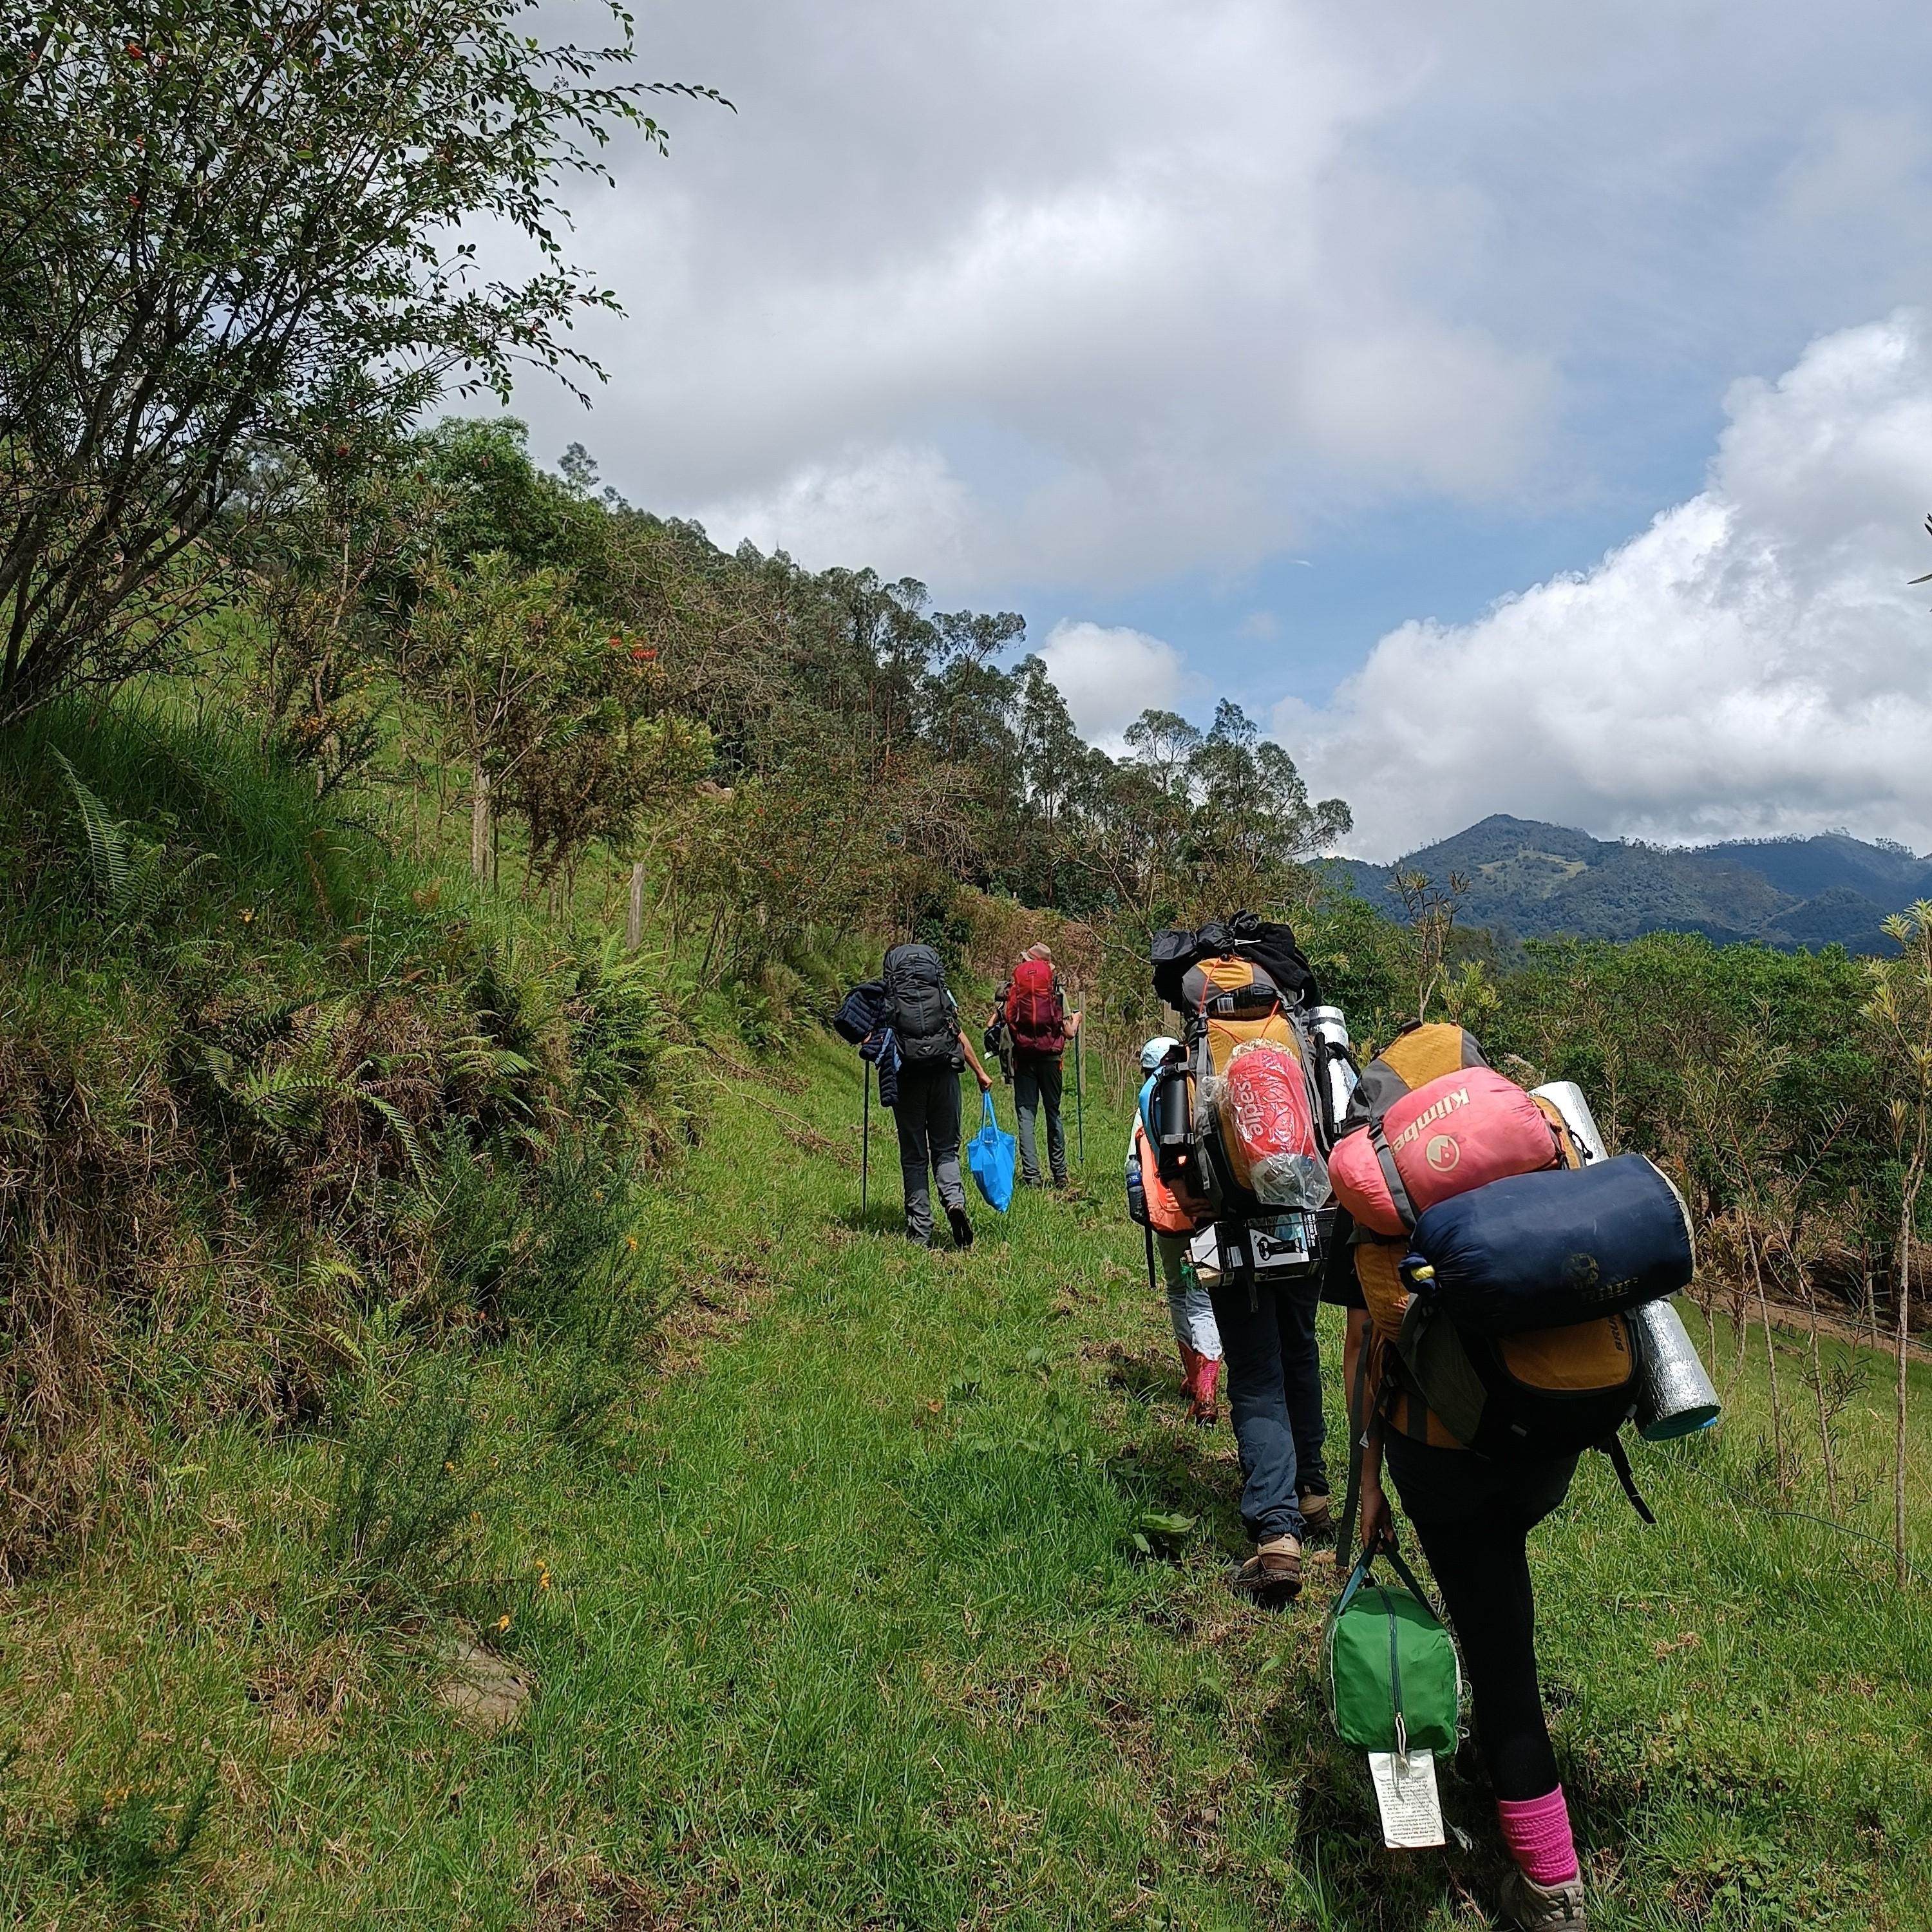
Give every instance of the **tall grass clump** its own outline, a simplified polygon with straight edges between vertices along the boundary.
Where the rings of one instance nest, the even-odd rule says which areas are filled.
[[[478,1543],[492,1472],[472,1459],[474,1364],[452,1354],[432,1358],[387,1394],[374,1390],[346,1438],[326,1540],[328,1553],[353,1594],[367,1600],[382,1592],[424,1594],[451,1574]]]
[[[610,952],[392,846],[374,821],[374,794],[319,800],[310,775],[268,759],[242,723],[160,700],[49,707],[0,738],[0,1576],[83,1535],[142,1487],[154,1446],[226,1415],[275,1426],[326,1418],[344,1369],[446,1337],[544,1330],[628,1356],[652,1306],[630,1237],[651,1162],[688,1132],[686,1029],[676,1000],[643,958]],[[586,1293],[604,1304],[594,1322],[571,1312]]]
[[[98,1887],[116,1907],[127,1907],[190,1858],[203,1832],[216,1797],[216,1774],[210,1768],[183,1791],[169,1791],[126,1785],[82,1795],[65,1830],[46,1834],[36,1848],[39,1862],[58,1876]]]

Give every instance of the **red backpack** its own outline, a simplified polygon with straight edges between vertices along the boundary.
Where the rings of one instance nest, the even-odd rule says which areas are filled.
[[[1064,1051],[1066,1040],[1064,1009],[1056,986],[1052,964],[1044,959],[1023,959],[1013,970],[1004,1010],[1016,1048],[1027,1053],[1057,1055]]]

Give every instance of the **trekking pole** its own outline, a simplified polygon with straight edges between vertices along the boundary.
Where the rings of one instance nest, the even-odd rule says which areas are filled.
[[[1157,1294],[1160,1291],[1156,1276],[1154,1235],[1150,1224],[1143,1224],[1148,1271],[1150,1292]]]
[[[1084,1007],[1080,1009],[1081,1019],[1075,1034],[1076,1102],[1076,1134],[1078,1164],[1084,1168]]]
[[[872,1063],[862,1060],[864,1082],[864,1096],[862,1114],[862,1172],[861,1222],[862,1228],[866,1219],[868,1191],[870,1103],[872,1088]]]

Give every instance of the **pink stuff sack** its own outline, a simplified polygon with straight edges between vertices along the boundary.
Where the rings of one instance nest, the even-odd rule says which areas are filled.
[[[1338,1144],[1328,1158],[1334,1194],[1359,1225],[1384,1235],[1400,1236],[1429,1207],[1496,1180],[1560,1166],[1562,1156],[1551,1123],[1527,1092],[1492,1069],[1472,1066],[1445,1075],[1406,1094],[1385,1110],[1381,1128],[1413,1212],[1407,1222],[1392,1198],[1377,1153],[1372,1130],[1358,1131]]]
[[[1236,1047],[1228,1060],[1219,1101],[1226,1141],[1237,1181],[1268,1204],[1298,1208],[1319,1206],[1328,1196],[1327,1179],[1317,1149],[1312,1105],[1302,1063],[1290,1049],[1270,1040],[1253,1040]]]

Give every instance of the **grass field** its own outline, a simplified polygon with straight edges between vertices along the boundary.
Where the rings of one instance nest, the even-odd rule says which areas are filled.
[[[1088,1187],[1072,1201],[1024,1197],[1004,1221],[982,1209],[971,1252],[916,1253],[897,1238],[895,1163],[879,1133],[871,1220],[858,1222],[856,1064],[814,1040],[790,1085],[722,1081],[706,1137],[640,1228],[687,1291],[652,1377],[590,1432],[557,1425],[572,1364],[532,1349],[484,1360],[466,1467],[490,1473],[472,1550],[432,1614],[359,1605],[326,1546],[339,1444],[234,1430],[169,1445],[157,1487],[97,1550],[0,1600],[0,1923],[30,1928],[903,1926],[1480,1927],[1498,1868],[1487,1802],[1472,1784],[1446,1780],[1447,1810],[1469,1841],[1438,1855],[1383,1852],[1364,1767],[1328,1731],[1316,1667],[1330,1569],[1279,1618],[1237,1604],[1223,1579],[1241,1547],[1231,1438],[1184,1426],[1163,1320],[1118,1202],[1117,1128],[1089,1116]],[[1636,1458],[1660,1526],[1640,1526],[1595,1458],[1537,1544],[1544,1675],[1598,1917],[1610,1928],[1932,1925],[1932,1589],[1894,1592],[1886,1550],[1778,1510],[1822,1511],[1813,1475],[1780,1492],[1762,1454],[1762,1341],[1756,1334],[1720,1438]],[[1856,1522],[1882,1534],[1887,1370],[1851,1355],[1839,1426]],[[535,1688],[520,1720],[488,1736],[438,1698],[457,1617]],[[1926,1555],[1932,1390],[1920,1382],[1912,1506]],[[1794,1439],[1806,1436],[1798,1340],[1784,1340]],[[1149,1511],[1198,1518],[1172,1546],[1136,1531]]]

